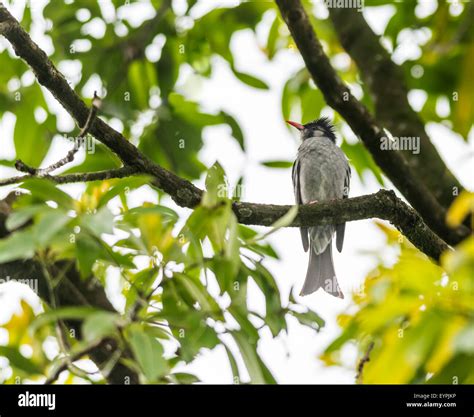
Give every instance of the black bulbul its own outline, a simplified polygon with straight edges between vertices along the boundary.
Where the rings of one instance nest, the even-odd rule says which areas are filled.
[[[299,148],[296,160],[293,166],[292,174],[296,204],[303,204],[344,198],[348,198],[351,171],[348,161],[344,153],[336,144],[336,138],[333,126],[327,118],[321,118],[304,125],[290,121],[286,122],[299,130],[301,135],[302,143]],[[336,279],[332,255],[332,239],[336,232],[336,246],[339,252],[342,251],[345,227],[345,223],[337,225],[324,225],[300,228],[304,251],[310,251],[306,278],[300,295],[308,295],[321,288],[328,293],[339,298],[344,297]]]

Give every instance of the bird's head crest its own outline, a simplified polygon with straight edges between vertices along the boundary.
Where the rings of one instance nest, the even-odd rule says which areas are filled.
[[[334,126],[327,117],[322,117],[304,125],[304,129],[302,131],[302,136],[303,140],[310,137],[319,136],[322,134],[327,137],[334,142],[336,141],[335,130]]]

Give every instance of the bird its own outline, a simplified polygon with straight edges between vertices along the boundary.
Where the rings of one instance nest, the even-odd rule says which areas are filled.
[[[324,201],[347,198],[349,193],[351,170],[348,159],[344,153],[336,144],[336,137],[334,127],[328,118],[323,117],[303,125],[292,121],[286,121],[292,126],[299,130],[302,142],[298,149],[297,156],[292,169],[292,178],[296,204],[309,204]],[[339,252],[342,251],[345,229],[345,223],[334,225],[323,225],[300,228],[302,242],[305,253],[309,250],[309,259],[306,276],[300,295],[303,296],[311,294],[321,288],[330,295],[343,299],[344,295],[339,286],[335,272],[332,253],[332,241],[336,233],[336,246]]]

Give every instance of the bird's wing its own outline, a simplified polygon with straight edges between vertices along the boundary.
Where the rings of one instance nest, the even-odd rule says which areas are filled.
[[[337,225],[336,230],[336,246],[339,252],[341,252],[343,247],[344,236],[345,230],[345,223]],[[350,165],[347,163],[345,176],[344,181],[344,187],[343,198],[348,198],[350,184],[350,180],[351,172]]]
[[[298,157],[293,164],[292,173],[293,184],[294,188],[295,200],[298,205],[303,204],[301,196],[300,181],[300,163]],[[308,232],[308,228],[300,228],[301,235],[303,247],[305,252],[307,251],[309,247]]]

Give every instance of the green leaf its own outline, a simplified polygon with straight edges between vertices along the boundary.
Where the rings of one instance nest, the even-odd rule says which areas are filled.
[[[233,68],[234,75],[242,82],[252,87],[259,89],[268,90],[269,88],[268,84],[267,84],[263,81],[249,74],[240,72]]]
[[[290,314],[296,318],[302,325],[310,327],[317,331],[319,331],[325,325],[325,321],[316,313],[310,310],[302,313],[290,310]]]
[[[280,228],[289,226],[294,220],[296,217],[298,213],[298,206],[292,206],[285,215],[272,224],[272,231],[269,233],[272,233]]]
[[[97,209],[104,206],[111,200],[115,197],[124,193],[128,191],[136,189],[144,185],[147,185],[152,182],[150,177],[146,175],[140,175],[127,178],[119,179],[104,195],[100,196]]]
[[[168,330],[158,326],[150,326],[148,327],[147,328],[147,333],[159,339],[168,340],[172,337],[172,334]]]
[[[221,112],[220,114],[222,117],[224,122],[230,126],[231,128],[232,135],[237,141],[242,150],[245,151],[245,142],[243,133],[241,128],[237,121],[236,121],[234,117],[225,112]]]
[[[289,79],[284,86],[282,93],[281,104],[282,114],[284,119],[287,120],[291,118],[291,112],[294,105],[297,100],[291,88],[292,84],[292,79]]]
[[[204,206],[211,207],[215,206],[219,200],[226,199],[227,197],[227,185],[225,173],[221,165],[216,161],[213,166],[209,168],[205,183],[206,185],[206,192],[203,198],[202,202]]]
[[[368,170],[372,172],[378,182],[382,185],[384,184],[381,171],[372,158],[370,154],[365,148],[361,142],[358,142],[354,144],[350,144],[345,141],[341,144],[341,148],[344,152],[348,158],[351,164],[356,170],[362,181],[364,171]]]
[[[225,258],[230,261],[231,267],[229,273],[229,280],[233,280],[237,273],[239,269],[240,263],[240,245],[238,231],[238,222],[236,217],[233,212],[230,214],[229,225],[228,238],[226,242],[225,253]]]
[[[132,352],[147,380],[151,382],[155,381],[167,372],[168,367],[166,361],[163,356],[164,352],[163,347],[160,342],[158,342],[156,338],[149,334],[142,328],[138,325],[131,325],[126,332],[127,336]]]
[[[258,235],[258,232],[251,228],[245,225],[241,224],[238,225],[239,230],[239,234],[243,240],[250,240],[254,238]]]
[[[54,310],[48,311],[39,315],[35,318],[31,324],[30,329],[33,333],[38,329],[43,326],[50,323],[61,319],[66,320],[82,320],[88,317],[102,311],[95,308],[88,306],[81,306],[77,307],[67,307],[61,308]]]
[[[179,218],[178,214],[173,210],[165,206],[157,205],[151,205],[153,206],[139,207],[133,208],[127,211],[123,214],[124,220],[128,220],[127,221],[136,216],[139,216],[147,214],[156,214],[164,217],[174,222],[178,220]]]
[[[39,365],[38,365],[30,359],[25,357],[15,348],[8,346],[0,346],[0,355],[7,358],[11,366],[29,374],[43,374],[43,371]]]
[[[474,352],[474,323],[471,323],[464,328],[456,337],[454,341],[454,346],[456,351],[459,352],[473,354]]]
[[[128,66],[128,82],[131,89],[130,94],[131,100],[135,108],[142,110],[148,109],[149,95],[151,87],[157,84],[155,68],[154,68],[153,64],[145,60],[135,60]]]
[[[191,277],[176,273],[174,276],[174,278],[181,287],[185,289],[195,302],[197,302],[200,306],[201,310],[211,313],[216,312],[220,312],[220,308],[213,298],[209,296],[206,288],[201,283],[198,278]]]
[[[263,244],[254,243],[250,244],[245,244],[244,247],[259,255],[264,256],[271,257],[275,259],[280,259],[280,258],[278,254],[270,244]]]
[[[470,192],[464,189],[456,198],[449,208],[446,217],[446,221],[448,225],[453,228],[458,227],[469,214],[474,212],[474,193]]]
[[[61,190],[53,183],[45,179],[27,179],[20,187],[31,192],[33,197],[38,200],[46,202],[49,201],[53,201],[57,203],[60,207],[67,209],[74,209],[74,200],[66,193]]]
[[[215,275],[219,284],[221,290],[221,294],[225,292],[231,290],[234,282],[235,274],[235,264],[238,262],[240,265],[240,260],[234,261],[227,258],[221,255],[215,255],[212,260],[208,261],[207,265],[210,269]]]
[[[23,106],[19,107],[16,113],[17,118],[14,131],[14,141],[17,158],[26,164],[33,167],[39,167],[42,161],[46,155],[50,146],[53,133],[49,130],[45,124],[38,124],[35,119],[34,114],[35,107],[44,105],[44,101],[41,90],[34,85],[34,89],[38,88],[38,92],[34,94],[34,98],[32,94],[26,94],[21,100],[35,100],[36,102],[31,102]]]
[[[244,178],[242,175],[238,180],[235,187],[233,192],[232,199],[234,201],[240,201],[242,197],[244,185]]]
[[[270,59],[272,59],[277,51],[277,45],[279,37],[279,31],[281,22],[279,17],[280,16],[276,15],[270,28],[268,36],[267,41],[266,47],[269,60]]]
[[[201,382],[198,377],[192,374],[186,373],[174,373],[169,376],[173,379],[178,383],[181,384],[185,384],[187,385]]]
[[[84,228],[88,231],[94,236],[100,238],[102,234],[112,234],[113,232],[114,219],[113,215],[107,207],[104,206],[95,213],[82,215],[80,219],[80,226]]]
[[[84,162],[78,165],[72,167],[64,173],[74,173],[91,172],[104,170],[108,170],[121,167],[120,159],[107,148],[102,144],[98,143],[94,143],[94,149],[90,151],[86,151],[85,158]]]
[[[10,168],[15,168],[16,159],[15,161],[14,159],[12,160],[0,159],[0,165],[3,166]]]
[[[98,341],[108,336],[113,336],[117,331],[117,321],[118,317],[117,314],[105,311],[100,311],[95,313],[88,316],[85,320],[82,327],[82,332],[84,336],[85,341],[89,342],[93,342]]]
[[[157,111],[157,120],[146,129],[141,137],[139,147],[147,156],[162,166],[171,170],[175,173],[188,179],[199,178],[205,167],[199,159],[198,154],[203,145],[202,134],[208,120],[203,121],[204,114],[200,112],[197,104],[186,100],[181,96],[175,93],[170,93],[168,103],[162,105]]]
[[[12,231],[19,228],[29,221],[30,221],[33,216],[44,211],[50,211],[51,209],[49,206],[43,204],[39,205],[35,205],[23,207],[14,210],[8,217],[5,224],[7,230]]]
[[[165,44],[162,49],[160,59],[156,64],[156,68],[158,76],[158,85],[160,88],[161,98],[166,99],[171,91],[172,91],[178,78],[180,65],[182,60],[179,51],[180,46],[177,40],[169,36],[168,36]]]
[[[250,240],[248,243],[254,243],[258,241],[266,238],[277,231],[281,228],[289,226],[293,222],[296,217],[298,213],[298,206],[295,205],[290,208],[287,213],[286,213],[269,227],[272,229]]]
[[[246,340],[252,345],[256,345],[259,339],[258,331],[249,319],[248,316],[248,311],[246,305],[238,305],[234,302],[228,309],[228,311],[234,318],[240,326],[240,332],[245,335]]]
[[[0,264],[1,264],[21,259],[29,259],[33,257],[35,252],[35,243],[33,238],[33,234],[31,230],[25,230],[13,233],[6,238],[0,240]]]
[[[192,242],[197,239],[204,239],[205,233],[207,226],[208,210],[200,206],[195,209],[187,219],[185,227],[181,230],[180,234],[184,235]]]
[[[252,384],[276,384],[276,381],[257,353],[255,346],[251,345],[244,333],[233,331],[232,335],[238,346],[243,358],[250,376]]]
[[[324,352],[326,355],[337,351],[350,340],[355,339],[357,332],[357,327],[352,321],[348,326],[344,328],[343,332],[328,345]]]
[[[464,60],[460,69],[459,83],[457,91],[458,93],[458,100],[454,101],[453,118],[453,129],[462,135],[467,142],[469,132],[472,130],[474,117],[474,94],[472,86],[472,68],[474,65],[474,47],[471,42],[465,54]]]
[[[48,245],[48,244],[56,234],[64,228],[72,219],[68,216],[66,212],[57,209],[55,210],[51,210],[41,215],[39,219],[35,224],[32,229],[33,235],[35,242],[39,248],[43,248]]]
[[[261,162],[262,165],[271,168],[276,168],[285,169],[290,168],[293,166],[293,162],[292,161],[288,161],[277,160],[273,161],[265,161]]]
[[[224,344],[225,349],[228,357],[232,372],[233,376],[234,383],[240,383],[241,379],[239,370],[237,362],[231,350]]]
[[[290,119],[294,110],[299,110],[300,117],[303,122],[306,122],[312,120],[319,115],[325,105],[325,101],[322,93],[311,85],[309,73],[305,67],[304,67],[298,71],[288,80],[283,89],[282,96],[282,112],[285,119],[286,120]]]
[[[103,256],[104,249],[96,240],[89,236],[84,234],[82,234],[77,237],[76,244],[76,257],[80,273],[83,278],[84,278],[90,275],[92,271],[92,268],[96,261]]]
[[[254,270],[246,267],[244,269],[248,275],[252,277],[262,292],[265,298],[266,311],[264,320],[271,331],[273,336],[276,337],[282,330],[286,329],[285,311],[283,309],[281,305],[281,295],[277,284],[271,273],[263,266],[261,262],[253,262],[255,268]]]
[[[122,267],[134,269],[136,267],[130,257],[130,255],[123,255],[113,251],[111,247],[105,242],[98,238],[93,237],[82,232],[77,238],[76,243],[76,256],[79,269],[83,278],[87,277],[91,274],[93,266],[97,260],[101,260],[118,267]]]
[[[472,384],[472,375],[474,374],[473,357],[472,355],[459,354],[453,357],[441,371],[428,380],[428,384],[442,384],[447,385],[452,384],[455,380],[461,384]]]
[[[320,90],[318,90],[311,86],[308,79],[300,88],[300,90],[295,94],[297,94],[301,104],[301,118],[305,123],[309,121],[314,120],[314,118],[319,116],[326,103],[322,94]]]

